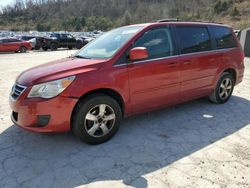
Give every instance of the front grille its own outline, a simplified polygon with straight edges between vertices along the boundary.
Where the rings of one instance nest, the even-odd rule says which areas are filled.
[[[10,94],[12,98],[16,100],[23,92],[26,88],[27,87],[17,84],[15,84],[12,89],[11,94]]]

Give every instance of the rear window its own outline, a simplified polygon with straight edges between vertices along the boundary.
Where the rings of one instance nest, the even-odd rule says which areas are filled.
[[[207,51],[212,49],[211,42],[208,31],[206,27],[207,26],[177,26],[177,33],[179,37],[181,45],[181,54],[184,54],[198,52]]]
[[[236,47],[237,47],[237,42],[235,37],[233,36],[232,31],[230,28],[218,26],[212,26],[211,28],[215,38],[216,42],[217,49],[231,48]]]

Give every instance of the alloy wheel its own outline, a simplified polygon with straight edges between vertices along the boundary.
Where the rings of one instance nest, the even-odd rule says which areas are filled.
[[[233,88],[233,84],[231,79],[229,78],[225,78],[221,83],[219,90],[219,95],[222,100],[224,100],[228,98],[231,94]]]
[[[84,123],[84,127],[86,131],[90,136],[95,137],[102,137],[108,134],[112,129],[114,125],[116,118],[114,111],[109,105],[103,104],[99,104],[101,105],[97,105],[89,110],[85,117]]]

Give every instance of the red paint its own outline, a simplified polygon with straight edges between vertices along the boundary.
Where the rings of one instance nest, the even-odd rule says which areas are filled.
[[[20,47],[23,46],[27,48],[27,50],[31,50],[32,48],[32,46],[30,42],[26,41],[20,41],[16,42],[12,42],[4,43],[0,43],[0,52],[18,51],[19,51]],[[1,41],[1,37],[0,39]]]
[[[130,60],[133,61],[138,60],[147,59],[149,55],[147,49],[144,47],[138,47],[131,49],[129,53]]]
[[[30,69],[22,73],[17,79],[17,83],[28,87],[23,94],[19,97],[17,101],[10,100],[10,105],[12,110],[19,113],[18,121],[14,123],[28,130],[40,132],[58,132],[70,130],[70,119],[74,108],[79,99],[87,93],[96,90],[105,88],[113,90],[121,96],[124,104],[124,116],[127,116],[164,107],[197,98],[210,95],[214,88],[221,74],[227,69],[233,69],[236,73],[236,85],[242,81],[244,70],[244,65],[242,59],[242,50],[240,46],[234,48],[182,55],[176,55],[171,57],[154,60],[142,60],[136,63],[131,62],[127,64],[116,66],[115,65],[119,58],[136,39],[149,29],[158,26],[184,24],[196,25],[205,23],[169,22],[171,23],[155,23],[144,25],[144,29],[137,34],[122,47],[111,59],[103,60],[68,58]],[[27,97],[32,85],[65,77],[75,75],[76,79],[72,83],[65,91],[58,96],[51,99],[28,99]],[[36,127],[36,116],[50,114],[51,119],[48,125],[42,128]],[[130,51],[130,58],[135,59],[139,57],[144,57],[147,55],[145,49],[139,48]]]

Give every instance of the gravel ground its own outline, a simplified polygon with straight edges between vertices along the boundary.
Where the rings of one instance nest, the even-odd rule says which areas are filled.
[[[27,132],[13,125],[10,120],[10,110],[8,104],[8,97],[10,89],[17,75],[22,71],[33,66],[52,60],[68,56],[74,52],[65,50],[54,52],[32,52],[25,54],[0,54],[0,142],[0,187],[33,187],[76,187],[80,186],[93,187],[165,187],[250,187],[250,65],[250,59],[245,59],[246,69],[244,81],[235,88],[234,94],[228,103],[221,105],[210,104],[205,98],[172,107],[167,109],[131,117],[123,121],[119,133],[110,141],[98,146],[89,146],[79,141],[70,133],[48,135]]]

